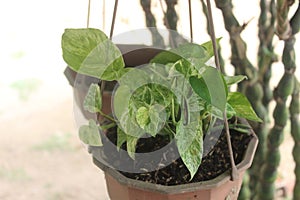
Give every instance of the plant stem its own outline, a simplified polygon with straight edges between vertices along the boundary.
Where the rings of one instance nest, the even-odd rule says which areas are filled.
[[[102,130],[106,130],[111,128],[117,125],[115,124],[117,123],[111,123],[109,124],[100,126],[100,127]]]
[[[99,111],[100,115],[113,122],[116,123],[116,120],[110,116],[108,115],[107,115],[101,111],[100,112]]]
[[[175,107],[174,100],[172,97],[171,105],[172,103],[172,108],[171,113],[172,111],[171,115],[172,113],[172,120],[173,124],[177,125],[175,124],[177,124],[175,116]]]

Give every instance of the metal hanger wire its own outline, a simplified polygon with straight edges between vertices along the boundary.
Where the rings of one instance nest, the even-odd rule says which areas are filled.
[[[214,54],[215,58],[215,62],[217,69],[217,70],[221,72],[221,70],[218,52],[217,43],[215,34],[214,27],[212,12],[210,0],[207,0],[208,18],[210,34],[211,39],[213,46]],[[225,128],[226,132],[226,136],[228,147],[230,157],[231,167],[232,167],[231,172],[231,179],[232,181],[237,180],[239,176],[238,172],[234,159],[231,141],[230,137],[229,126],[228,124],[226,110],[224,110],[223,115]]]

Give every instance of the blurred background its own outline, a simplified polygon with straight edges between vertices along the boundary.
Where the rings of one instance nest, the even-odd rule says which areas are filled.
[[[73,95],[72,90],[63,73],[66,66],[62,58],[62,53],[60,45],[62,34],[65,28],[85,28],[87,21],[88,0],[40,0],[12,0],[0,2],[0,22],[1,26],[0,37],[0,168],[0,200],[44,199],[48,200],[71,199],[90,199],[108,200],[103,173],[93,165],[91,157],[79,140],[73,114]],[[251,61],[256,62],[258,42],[257,37],[257,22],[259,14],[259,1],[240,1],[234,0],[235,12],[241,24],[250,22],[241,35],[248,40],[248,55]],[[146,27],[144,14],[139,0],[124,1],[120,0],[115,27],[114,35],[132,30]],[[91,0],[90,27],[98,28],[109,34],[113,7],[113,1]],[[291,137],[287,132],[281,149],[282,155],[280,175],[278,179],[278,184],[286,185],[290,195],[294,182],[294,177],[293,173],[294,165],[291,153],[293,144]],[[206,21],[203,15],[200,1],[193,0],[193,12],[194,42],[199,43],[206,42],[209,38],[206,32]],[[217,37],[223,37],[221,42],[222,50],[228,73],[232,71],[229,59],[230,53],[228,35],[224,30],[224,26],[220,11],[214,8],[216,32]],[[189,33],[188,6],[187,1],[178,1],[177,9],[179,17],[178,32],[188,37]],[[158,0],[152,4],[158,28],[164,28],[162,11]],[[272,79],[271,84],[276,85],[283,72],[283,68],[279,62],[275,67],[278,78]],[[276,50],[280,55],[284,44],[275,38]],[[296,51],[300,52],[299,37],[296,46]],[[299,68],[296,73],[300,78]],[[298,58],[297,63],[298,69],[300,65]]]

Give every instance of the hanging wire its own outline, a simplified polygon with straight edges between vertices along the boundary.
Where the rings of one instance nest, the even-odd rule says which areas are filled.
[[[232,181],[237,180],[239,176],[238,172],[234,159],[232,147],[229,130],[229,126],[228,124],[226,111],[225,109],[223,115],[226,133],[226,136],[228,147],[230,158],[231,165],[232,169],[231,174],[231,179]],[[221,71],[220,63],[218,53],[217,45],[214,28],[211,5],[210,0],[207,0],[208,18],[209,23],[210,35],[213,46],[214,53],[215,59],[215,63],[218,70]]]
[[[88,0],[88,7],[87,20],[87,28],[89,28],[90,16],[90,10],[91,4],[91,0]]]
[[[214,52],[215,62],[216,66],[219,71],[221,71],[219,58],[218,54],[217,45],[215,34],[214,25],[212,14],[211,3],[210,5],[210,0],[207,0],[208,17],[209,25],[210,35],[212,42]]]
[[[112,20],[110,32],[110,39],[112,39],[114,29],[116,14],[117,14],[118,0],[115,0],[115,4],[114,7]]]
[[[105,30],[105,24],[106,26],[105,22],[105,18],[106,20],[105,15],[106,15],[105,10],[106,4],[105,0],[103,0],[102,3],[102,30]]]
[[[190,28],[190,35],[191,43],[193,43],[193,26],[192,23],[193,25],[192,20],[192,10],[191,5],[192,7],[191,2],[191,0],[188,1],[189,5],[189,14]]]

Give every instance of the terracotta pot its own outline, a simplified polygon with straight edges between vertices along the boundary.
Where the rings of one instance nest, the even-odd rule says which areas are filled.
[[[228,171],[211,180],[195,183],[173,186],[164,186],[131,179],[126,177],[119,172],[108,167],[95,158],[98,151],[90,149],[93,156],[93,160],[94,164],[104,171],[105,175],[108,192],[111,200],[236,200],[242,183],[244,172],[251,166],[257,145],[258,140],[252,130],[253,136],[249,143],[242,161],[237,166],[239,174],[239,179],[234,181],[230,181],[230,172]]]

